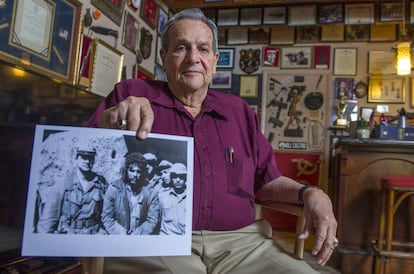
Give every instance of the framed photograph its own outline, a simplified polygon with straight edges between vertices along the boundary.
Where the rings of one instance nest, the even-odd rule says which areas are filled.
[[[278,67],[279,65],[279,54],[280,56],[279,48],[266,46],[264,47],[263,48],[263,65],[265,66],[269,66]]]
[[[121,80],[122,71],[123,65],[123,60],[124,56],[123,53],[114,48],[103,41],[97,38],[93,40],[93,45],[91,55],[90,76],[89,91],[93,93],[104,97],[108,95],[113,88],[115,84]]]
[[[344,17],[343,4],[320,4],[322,5],[318,5],[318,20],[320,24],[344,23]]]
[[[234,68],[234,58],[235,48],[219,48],[219,59],[217,63],[217,68],[226,68],[230,69]]]
[[[345,23],[346,25],[350,25],[357,24],[355,25],[364,24],[373,24],[375,21],[375,7],[374,3],[363,3],[359,4],[345,4]]]
[[[167,81],[167,77],[165,71],[161,65],[155,64],[154,69],[155,76],[155,80],[166,81]]]
[[[344,35],[345,25],[340,23],[341,24],[326,24],[321,26],[321,41],[324,42],[340,42],[344,41]]]
[[[227,31],[227,44],[230,45],[240,45],[247,44],[248,42],[248,28],[244,27],[238,27],[234,28],[229,28]]]
[[[240,16],[239,25],[242,26],[248,26],[261,25],[262,21],[262,12],[263,12],[262,8],[243,8],[241,9],[240,10]]]
[[[401,77],[384,77],[380,76],[376,77],[372,76],[373,77],[369,77],[368,94],[368,102],[375,103],[405,103],[405,78]]]
[[[240,91],[239,96],[242,97],[252,97],[256,98],[258,96],[258,92],[259,76],[257,75],[241,75],[240,78]]]
[[[369,121],[371,116],[374,111],[374,108],[368,107],[361,107],[360,110],[360,114],[359,112],[360,119],[364,119],[365,121]]]
[[[336,78],[334,79],[335,95],[334,93],[335,99],[341,99],[341,97],[345,97],[347,99],[352,99],[353,94],[354,82],[354,78]]]
[[[159,8],[158,23],[157,27],[157,31],[160,35],[163,32],[164,28],[165,25],[168,20],[168,15],[166,11],[165,11],[161,8]]]
[[[301,68],[311,68],[312,64],[312,47],[282,47],[281,50],[281,68],[292,68],[296,69]]]
[[[155,74],[149,71],[143,67],[139,65],[137,66],[136,67],[136,78],[144,79],[148,80],[152,80],[155,79]]]
[[[210,88],[213,89],[230,89],[232,86],[232,72],[231,70],[227,71],[223,71],[219,70],[213,75],[210,85]]]
[[[268,24],[272,25],[281,24],[285,24],[286,22],[286,7],[264,7],[263,10],[263,24],[268,25]]]
[[[330,58],[331,46],[315,46],[314,49],[314,66],[312,67],[319,69],[328,69],[330,64]]]
[[[318,26],[299,26],[297,27],[296,28],[296,43],[318,43],[320,40],[320,27]]]
[[[129,50],[134,54],[138,53],[137,52],[137,47],[139,35],[139,23],[131,13],[127,11],[125,11],[124,20],[123,30],[122,41],[122,45]]]
[[[140,16],[143,20],[150,28],[154,29],[157,27],[158,19],[159,8],[155,0],[141,0],[140,15]]]
[[[295,40],[295,27],[290,27],[286,25],[283,25],[279,26],[271,27],[270,34],[270,44],[273,45],[289,45],[294,44]]]
[[[112,1],[114,0],[91,0],[91,4],[100,10],[105,15],[116,24],[119,26],[121,25],[123,11],[125,6],[126,0]]]
[[[100,257],[123,256],[187,255],[191,254],[191,241],[193,190],[193,168],[194,156],[193,137],[150,133],[147,139],[138,141],[133,131],[110,129],[79,127],[36,125],[34,135],[34,140],[27,195],[27,203],[24,222],[22,252],[23,256],[42,256],[83,257],[96,256]],[[151,153],[159,159],[174,163],[179,163],[183,174],[185,187],[182,203],[183,203],[182,228],[177,234],[169,233],[162,235],[159,228],[154,228],[151,232],[124,234],[113,225],[113,215],[104,213],[123,214],[124,208],[105,203],[103,212],[95,212],[97,216],[107,215],[103,218],[89,218],[89,228],[86,224],[80,228],[88,229],[88,233],[76,233],[78,228],[70,224],[84,222],[84,218],[59,209],[73,207],[75,203],[80,203],[81,208],[90,208],[89,202],[82,199],[74,200],[68,197],[80,197],[78,186],[65,193],[65,184],[74,182],[72,178],[79,172],[79,158],[88,172],[88,178],[82,178],[88,185],[97,203],[103,203],[103,182],[123,181],[123,170],[130,168],[125,165],[125,158],[132,153],[140,153],[133,159],[141,159],[143,154]],[[114,187],[112,196],[120,203],[128,198]],[[108,234],[102,233],[104,226],[114,233]],[[159,206],[149,202],[146,206],[151,207]],[[42,209],[54,207],[56,211]],[[138,162],[141,167],[140,161],[133,161],[133,167]],[[133,248],[137,246],[145,246],[145,248]],[[101,211],[100,206],[93,209]]]
[[[219,9],[217,12],[217,26],[237,26],[239,21],[239,9],[235,8],[230,8],[232,9]]]
[[[333,74],[336,75],[356,75],[357,71],[357,48],[335,48],[334,51],[334,55]]]
[[[368,54],[368,73],[372,75],[392,74],[396,74],[396,69],[395,64],[396,54],[395,52],[387,51],[369,51]]]
[[[405,17],[404,11],[405,13],[405,9],[404,4],[406,3],[402,1],[400,2],[393,2],[379,3],[379,18],[380,22],[384,22],[403,21]]]
[[[25,1],[15,1],[9,2],[1,8],[3,16],[0,30],[0,59],[18,66],[68,83],[73,84],[78,80],[76,76],[78,68],[78,58],[79,46],[81,42],[81,10],[82,4],[77,0],[57,0],[52,2],[45,0],[29,0]]]
[[[345,30],[345,41],[351,41],[355,42],[360,41],[369,41],[370,35],[370,25],[346,25]]]
[[[315,25],[316,23],[316,5],[299,5],[297,6],[289,6],[288,8],[289,12],[288,19],[288,25],[291,26],[304,26]]]
[[[391,41],[395,41],[397,38],[397,25],[395,24],[372,24],[374,25],[370,25],[370,41],[376,42]]]
[[[270,34],[269,32],[271,30],[267,27],[250,27],[248,30],[248,43],[251,44],[269,44],[269,40]]]

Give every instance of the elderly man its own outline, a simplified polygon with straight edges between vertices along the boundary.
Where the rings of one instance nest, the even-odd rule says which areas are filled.
[[[243,99],[230,94],[208,90],[218,60],[217,29],[214,23],[205,17],[199,9],[185,9],[173,16],[166,24],[161,38],[162,46],[160,52],[168,82],[148,81],[133,79],[119,83],[108,97],[100,105],[90,121],[90,126],[135,130],[138,139],[146,139],[148,132],[190,136],[194,136],[194,163],[192,239],[192,256],[184,256],[105,259],[105,273],[135,273],[138,269],[144,273],[316,273],[313,269],[303,261],[294,260],[275,246],[271,238],[271,226],[264,220],[255,220],[255,199],[303,204],[307,224],[302,238],[307,238],[311,233],[315,233],[316,239],[312,252],[319,264],[325,265],[333,252],[337,225],[329,197],[318,189],[310,188],[283,176],[276,166],[273,149],[262,133],[255,113]]]

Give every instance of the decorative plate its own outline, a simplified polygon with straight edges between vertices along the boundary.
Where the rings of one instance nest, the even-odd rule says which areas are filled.
[[[311,110],[316,110],[320,108],[323,104],[324,98],[322,93],[320,92],[312,92],[307,95],[306,95],[304,100],[305,104],[306,107]]]

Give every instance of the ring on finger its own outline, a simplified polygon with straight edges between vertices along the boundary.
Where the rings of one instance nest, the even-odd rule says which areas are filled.
[[[334,248],[338,247],[339,243],[339,240],[335,237],[333,237],[332,244],[333,248]]]
[[[118,128],[123,129],[127,129],[128,125],[128,124],[127,120],[123,119],[118,119],[120,120],[117,120],[116,124]]]

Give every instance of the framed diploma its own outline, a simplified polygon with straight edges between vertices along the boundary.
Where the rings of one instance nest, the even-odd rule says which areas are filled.
[[[334,61],[333,74],[336,75],[356,75],[357,71],[357,49],[355,48],[335,48],[334,51]]]
[[[58,0],[54,1],[40,0],[27,0],[23,1],[10,1],[1,8],[2,20],[0,31],[0,59],[32,71],[67,82],[71,84],[75,83],[77,71],[79,52],[81,33],[81,3],[76,0]]]
[[[89,88],[90,92],[104,97],[108,95],[113,88],[115,84],[121,80],[122,69],[123,65],[123,59],[124,55],[120,52],[99,39],[95,39],[93,43],[91,59],[90,81]]]
[[[396,69],[395,64],[396,54],[395,52],[381,51],[369,51],[369,58],[368,73],[372,75],[392,74],[396,74]]]
[[[373,24],[375,20],[375,14],[374,3],[364,3],[360,4],[346,4],[345,7],[345,24],[349,25],[356,24]]]
[[[302,5],[298,6],[290,6],[289,9],[289,14],[288,19],[289,17],[288,25],[291,26],[302,26],[315,25],[316,23],[316,5]]]

